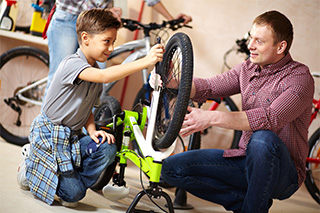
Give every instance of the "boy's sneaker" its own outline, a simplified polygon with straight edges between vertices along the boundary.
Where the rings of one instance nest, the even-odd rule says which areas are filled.
[[[22,151],[21,153],[22,157],[22,161],[18,167],[17,174],[17,181],[21,189],[25,190],[29,190],[29,186],[28,182],[26,178],[26,170],[25,159],[29,157],[30,149],[30,143],[26,144],[22,147]]]
[[[56,195],[54,196],[54,200],[58,201],[62,206],[70,208],[74,208],[78,206],[78,202],[68,202],[64,201],[59,197]]]
[[[64,206],[65,207],[72,208],[76,208],[78,206],[78,202],[68,202],[64,201],[60,198],[59,200],[60,204]]]

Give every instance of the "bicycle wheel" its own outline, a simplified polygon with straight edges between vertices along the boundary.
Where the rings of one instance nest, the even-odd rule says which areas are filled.
[[[307,171],[306,173],[306,177],[305,184],[308,191],[314,200],[319,204],[320,204],[320,191],[319,193],[320,185],[320,167],[319,163],[313,162],[308,162],[307,160],[306,167]],[[313,133],[308,142],[309,146],[309,153],[308,158],[319,159],[320,157],[320,128]]]
[[[167,45],[163,60],[159,65],[161,78],[163,82],[163,85],[158,106],[155,131],[155,139],[154,137],[156,147],[160,148],[168,148],[174,141],[178,135],[182,125],[190,96],[193,73],[193,52],[191,42],[188,36],[183,33],[175,33],[170,39]]]
[[[30,127],[33,120],[40,112],[41,106],[20,100],[16,95],[17,91],[36,81],[47,77],[49,69],[49,57],[47,53],[35,47],[22,46],[11,49],[0,56],[0,77],[1,81],[0,106],[0,111],[4,113],[0,117],[0,133],[2,138],[11,143],[21,146],[28,142],[28,136]],[[42,102],[42,98],[47,84],[45,83],[24,92],[23,95],[33,100]],[[20,110],[20,120],[18,119]]]
[[[104,97],[103,102],[94,112],[94,116],[95,122],[110,118],[111,118],[116,114],[121,112],[121,108],[120,104],[117,99],[112,96],[108,96]],[[101,174],[96,182],[90,188],[93,190],[101,190],[104,186],[108,184],[114,173],[118,161],[116,160],[106,168]],[[122,134],[115,134],[117,149],[119,151],[121,147],[122,138]],[[117,132],[123,133],[122,132],[122,126],[118,127]]]

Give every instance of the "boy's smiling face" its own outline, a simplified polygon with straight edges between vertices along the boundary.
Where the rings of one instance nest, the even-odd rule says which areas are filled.
[[[93,65],[95,61],[104,62],[105,62],[111,53],[114,49],[114,45],[117,35],[117,29],[109,29],[104,32],[99,34],[91,35],[85,32],[82,33],[82,44],[80,47],[86,57],[88,62],[92,65]]]

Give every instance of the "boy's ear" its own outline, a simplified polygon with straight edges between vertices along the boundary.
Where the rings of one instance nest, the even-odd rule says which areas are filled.
[[[89,36],[87,32],[82,32],[81,35],[81,40],[84,45],[88,45],[89,43]]]

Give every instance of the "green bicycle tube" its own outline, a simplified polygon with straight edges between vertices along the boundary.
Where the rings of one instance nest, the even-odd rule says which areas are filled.
[[[150,181],[151,182],[159,183],[160,179],[160,176],[162,167],[162,163],[160,162],[153,161],[151,164],[151,168]]]

